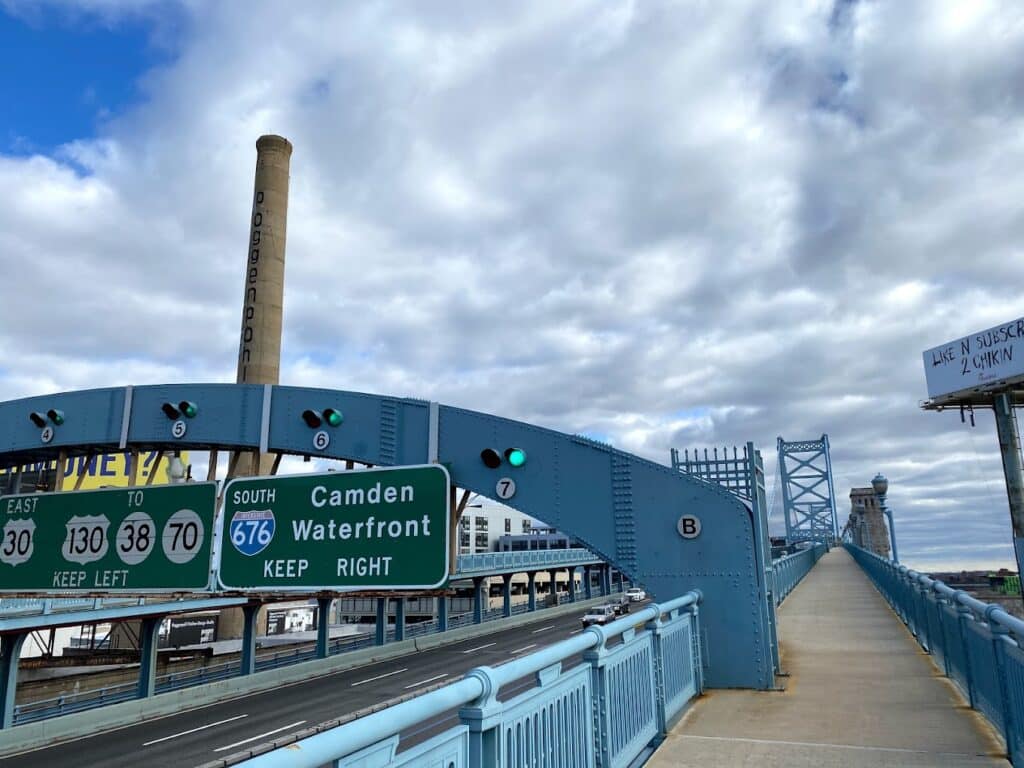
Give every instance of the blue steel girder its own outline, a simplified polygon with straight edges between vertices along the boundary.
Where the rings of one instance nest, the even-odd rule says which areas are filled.
[[[696,588],[705,596],[702,612],[709,663],[708,683],[717,687],[769,687],[773,684],[771,643],[763,621],[766,581],[758,560],[751,507],[727,491],[664,466],[589,439],[491,415],[420,400],[335,390],[266,385],[178,384],[103,389],[47,395],[0,403],[0,466],[13,467],[66,455],[138,449],[175,450],[231,449],[311,456],[385,466],[440,462],[446,466],[456,486],[508,504],[572,535],[635,582],[645,584],[656,599],[672,597]],[[320,413],[330,407],[345,414],[341,427],[324,427],[330,443],[321,450],[314,446],[314,433],[300,416],[308,408]],[[193,401],[199,408],[181,439],[172,436],[172,421],[160,410],[163,402]],[[481,449],[523,448],[529,458],[522,467],[487,468],[481,460]],[[50,407],[64,411],[65,421],[46,444],[28,416],[31,411],[46,412]],[[703,527],[698,538],[683,539],[675,528],[682,514],[697,514]],[[515,479],[516,491],[512,499],[498,499],[497,483],[503,476]]]
[[[820,440],[787,442],[780,436],[777,442],[779,472],[783,497],[783,507],[788,541],[833,541],[838,535],[828,436],[824,433]]]

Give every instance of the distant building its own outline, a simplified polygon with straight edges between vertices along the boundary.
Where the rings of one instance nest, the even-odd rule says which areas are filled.
[[[459,546],[459,554],[474,554],[501,550],[499,543],[505,536],[530,535],[535,528],[547,528],[544,524],[523,513],[505,506],[477,497],[479,501],[469,504],[464,510],[458,526]]]
[[[851,510],[847,526],[854,544],[887,559],[890,557],[890,541],[889,532],[874,488],[870,487],[852,488],[850,492]]]

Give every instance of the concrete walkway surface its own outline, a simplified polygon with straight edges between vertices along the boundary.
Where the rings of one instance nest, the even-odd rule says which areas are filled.
[[[1000,741],[983,716],[971,710],[962,696],[931,661],[847,552],[839,547],[821,559],[778,611],[783,668],[791,676],[778,678],[787,690],[774,692],[712,690],[696,701],[647,763],[648,768],[690,767],[825,768],[880,766],[948,766],[1009,768]]]

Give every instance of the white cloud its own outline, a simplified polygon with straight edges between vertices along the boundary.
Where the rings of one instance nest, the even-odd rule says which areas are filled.
[[[149,20],[156,39],[167,39],[163,16],[174,16],[177,56],[142,79],[145,100],[50,157],[0,157],[0,264],[5,275],[0,330],[9,362],[0,375],[4,397],[132,381],[232,379],[256,137],[272,131],[293,141],[283,379],[295,383],[420,396],[598,436],[664,462],[670,446],[755,442],[771,455],[775,438],[831,436],[840,509],[848,489],[886,471],[906,559],[935,563],[935,513],[955,515],[963,532],[960,560],[1009,562],[1007,514],[992,424],[981,419],[971,451],[958,418],[919,412],[925,392],[919,352],[935,344],[1022,314],[1019,292],[1024,274],[1020,179],[1011,171],[1024,162],[1022,10],[999,3],[727,3],[433,3],[426,5],[306,3],[282,15],[272,3],[250,3],[244,15],[228,4],[84,1],[55,4],[72,14]],[[7,3],[3,6],[25,17],[50,3]]]

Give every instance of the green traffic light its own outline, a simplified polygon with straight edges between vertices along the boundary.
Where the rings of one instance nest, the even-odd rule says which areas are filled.
[[[524,465],[526,461],[526,454],[524,450],[517,448],[511,448],[506,450],[505,454],[507,460],[512,467],[520,467]]]
[[[59,426],[63,424],[65,420],[64,416],[63,411],[55,409],[50,409],[47,414],[53,424]]]
[[[197,415],[198,409],[195,403],[188,401],[182,401],[179,405],[179,409],[182,414],[188,418],[193,418]]]
[[[337,427],[343,422],[343,414],[339,411],[332,408],[328,408],[322,413],[327,424],[332,427]]]

